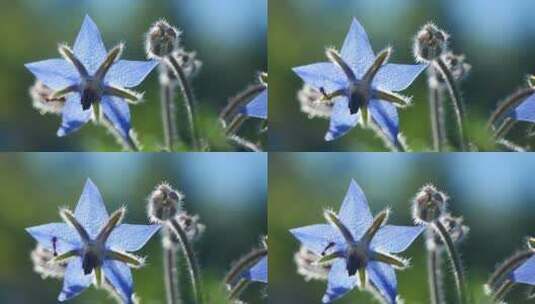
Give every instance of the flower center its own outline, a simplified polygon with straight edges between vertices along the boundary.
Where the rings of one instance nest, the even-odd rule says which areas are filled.
[[[84,271],[84,274],[88,275],[89,274],[96,268],[101,266],[102,264],[102,256],[101,252],[102,252],[97,244],[91,243],[93,244],[88,244],[85,248],[83,252],[82,259],[82,267]]]
[[[369,260],[368,249],[366,244],[362,242],[357,242],[356,244],[349,246],[346,259],[346,267],[349,276],[355,275],[358,270],[366,267]]]
[[[97,79],[91,77],[83,81],[82,85],[81,100],[83,110],[89,109],[92,104],[98,102],[101,98],[103,91],[100,85],[100,81]]]

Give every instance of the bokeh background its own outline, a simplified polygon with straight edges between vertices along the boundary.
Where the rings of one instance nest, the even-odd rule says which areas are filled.
[[[484,130],[484,125],[498,102],[525,84],[526,74],[535,73],[535,57],[531,55],[535,49],[535,26],[529,14],[535,10],[535,2],[528,0],[505,1],[465,0],[432,0],[428,1],[410,0],[365,0],[361,1],[343,0],[270,0],[269,5],[269,29],[270,113],[270,144],[272,149],[282,151],[381,151],[385,149],[381,141],[374,136],[371,131],[358,127],[342,138],[332,143],[323,142],[323,137],[329,122],[321,118],[309,119],[300,110],[296,95],[303,82],[291,71],[293,67],[326,60],[324,52],[326,46],[341,46],[354,16],[359,20],[368,33],[373,49],[377,52],[389,45],[395,49],[390,61],[397,63],[413,63],[412,40],[416,32],[428,21],[432,21],[451,34],[451,49],[456,53],[464,53],[468,63],[473,64],[472,72],[461,86],[468,114],[467,123],[468,131],[482,149],[489,149]],[[404,94],[414,96],[414,105],[400,112],[401,130],[408,138],[409,145],[416,150],[428,150],[431,146],[431,132],[429,123],[426,76],[422,75]],[[511,138],[523,145],[534,142],[525,137],[526,124],[521,124],[513,133]],[[455,139],[457,135],[454,125],[454,117],[448,113],[449,133]],[[446,100],[446,108],[450,111],[450,103]]]
[[[293,255],[299,248],[299,242],[290,235],[288,229],[325,222],[322,215],[324,207],[338,210],[352,178],[357,181],[367,196],[373,215],[389,206],[392,210],[389,224],[411,225],[410,203],[415,194],[424,184],[432,183],[450,196],[449,206],[452,213],[457,216],[463,216],[470,229],[468,236],[460,246],[467,274],[469,289],[475,303],[489,303],[483,297],[483,285],[497,264],[524,246],[525,237],[535,234],[534,216],[535,192],[531,176],[535,168],[535,159],[528,155],[508,155],[497,153],[473,154],[467,153],[435,154],[349,153],[280,153],[269,155],[269,203],[268,208],[270,247],[270,274],[269,294],[271,303],[319,303],[326,287],[326,282],[312,281],[306,282],[296,271]],[[410,257],[412,266],[408,270],[398,272],[399,293],[407,304],[429,304],[424,243],[421,237],[401,256]],[[375,303],[369,295],[355,290],[336,303]],[[509,303],[528,303],[521,300],[526,294],[526,287],[520,287],[513,292]],[[444,274],[448,276],[452,273],[446,264]],[[451,284],[445,286],[450,295],[453,290]]]
[[[133,60],[144,60],[144,35],[152,23],[163,17],[183,31],[182,39],[183,45],[187,50],[194,50],[203,64],[200,74],[192,81],[198,104],[200,129],[213,150],[228,150],[233,148],[225,142],[217,116],[229,98],[245,88],[256,79],[256,72],[267,70],[267,0],[230,0],[226,1],[212,0],[185,1],[179,0],[82,0],[78,1],[58,0],[45,0],[41,1],[23,0],[12,1],[0,0],[0,35],[4,38],[0,52],[0,97],[2,108],[0,115],[0,150],[17,151],[121,151],[114,139],[101,128],[90,124],[66,138],[57,138],[55,134],[61,119],[54,115],[42,115],[32,108],[28,90],[34,81],[33,75],[23,67],[24,63],[50,58],[58,58],[57,44],[63,42],[73,44],[85,15],[89,14],[100,28],[106,47],[110,48],[121,41],[127,44],[122,58]],[[146,150],[159,151],[164,144],[160,116],[158,74],[155,70],[137,89],[145,92],[145,103],[131,107],[133,126]],[[244,127],[245,135],[252,136],[259,121],[253,121]]]
[[[2,210],[0,219],[0,303],[55,303],[62,285],[61,280],[51,279],[42,280],[40,276],[33,272],[29,255],[36,242],[23,230],[27,227],[59,221],[58,208],[64,206],[74,208],[82,191],[86,178],[91,178],[100,190],[109,213],[125,204],[129,208],[124,222],[142,224],[148,222],[146,212],[146,199],[157,184],[165,180],[186,195],[184,207],[190,214],[198,214],[207,228],[201,239],[193,244],[200,262],[204,288],[210,299],[210,303],[224,303],[226,293],[222,285],[222,280],[232,263],[258,245],[261,236],[267,234],[267,156],[263,153],[183,153],[179,155],[151,154],[79,153],[31,153],[0,154],[0,174]],[[162,263],[162,251],[160,238],[156,235],[138,254],[147,257],[147,266],[133,272],[135,289],[144,303],[165,303]],[[90,288],[75,299],[71,303],[114,303],[104,291]],[[265,303],[265,284],[253,284],[245,295],[249,303]]]

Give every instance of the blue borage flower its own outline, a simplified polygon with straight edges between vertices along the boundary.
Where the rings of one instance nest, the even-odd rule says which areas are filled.
[[[268,257],[266,256],[262,258],[255,264],[252,267],[245,271],[242,277],[247,280],[257,282],[268,283]]]
[[[350,129],[356,126],[360,118],[356,113],[360,112],[362,117],[361,123],[365,125],[368,119],[368,109],[371,113],[371,117],[390,141],[395,144],[399,130],[399,120],[397,110],[393,104],[400,106],[407,105],[411,99],[392,92],[405,90],[427,66],[427,64],[407,65],[386,63],[391,53],[391,49],[387,48],[375,56],[365,30],[355,18],[347,35],[340,53],[333,49],[327,49],[326,54],[330,62],[323,62],[294,68],[293,70],[304,82],[322,92],[325,100],[334,102],[329,129],[325,136],[325,140],[330,141],[345,135]]]
[[[263,119],[267,119],[268,111],[267,105],[268,103],[268,92],[267,87],[251,101],[246,105],[242,108],[241,113],[247,116],[252,117]]]
[[[68,261],[62,290],[58,297],[58,301],[66,301],[78,295],[93,283],[99,288],[104,278],[110,283],[117,292],[124,303],[132,303],[133,283],[130,267],[141,267],[145,260],[128,252],[138,251],[158,230],[160,225],[143,225],[121,224],[126,208],[121,208],[108,216],[103,200],[99,191],[92,181],[88,179],[74,213],[67,209],[60,209],[60,215],[65,223],[54,223],[31,227],[26,229],[44,248],[54,252],[54,262]]]
[[[388,209],[383,211],[373,218],[370,212],[366,198],[364,194],[356,182],[352,180],[338,215],[328,209],[323,213],[329,224],[317,224],[289,230],[304,246],[316,254],[322,256],[319,263],[332,263],[331,269],[328,276],[328,287],[322,301],[328,303],[340,298],[355,287],[366,288],[368,279],[388,303],[395,303],[397,296],[397,283],[394,268],[407,268],[408,261],[391,254],[403,252],[420,234],[425,228],[421,226],[401,226],[385,225],[389,213]]]
[[[124,48],[123,44],[119,44],[107,53],[99,31],[96,25],[89,16],[86,16],[80,31],[72,49],[62,43],[59,47],[59,52],[64,59],[52,59],[30,63],[24,65],[41,81],[56,92],[50,98],[55,99],[66,96],[65,104],[62,110],[62,123],[57,132],[57,136],[64,136],[76,130],[95,117],[93,105],[98,103],[102,114],[109,120],[123,138],[128,139],[131,126],[129,108],[127,102],[138,102],[143,95],[128,89],[139,85],[157,64],[157,61],[131,61],[119,59]]]

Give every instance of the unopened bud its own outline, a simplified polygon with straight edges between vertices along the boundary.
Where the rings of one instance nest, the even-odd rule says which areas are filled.
[[[333,103],[322,99],[323,94],[318,90],[310,86],[305,84],[302,89],[297,92],[297,98],[300,104],[301,111],[306,114],[310,118],[314,118],[316,117],[329,119],[332,113]]]
[[[448,41],[449,35],[445,32],[433,24],[432,23],[428,23],[418,32],[415,38],[413,50],[417,61],[422,62],[428,62],[438,58],[447,50],[448,46]]]
[[[29,92],[32,99],[32,106],[36,109],[42,114],[50,113],[55,114],[61,114],[65,103],[65,97],[52,98],[54,91],[50,88],[41,82],[37,80],[30,88]]]
[[[182,203],[184,199],[184,195],[172,188],[167,184],[163,183],[157,187],[150,195],[148,199],[148,213],[149,219],[153,222],[158,223],[162,223],[176,216],[180,209],[181,209]]]
[[[439,191],[432,185],[425,185],[417,194],[413,201],[412,212],[414,221],[419,224],[424,223],[429,223],[437,219],[445,212],[446,208],[447,196],[443,193]]]
[[[438,219],[444,228],[445,228],[451,239],[455,243],[459,243],[463,241],[469,232],[469,227],[463,224],[464,220],[462,217],[455,217],[450,214],[445,214]],[[429,240],[434,242],[433,246],[440,248],[444,246],[443,240],[441,238],[438,234],[435,234],[433,240]]]
[[[304,277],[305,281],[316,280],[327,280],[328,274],[330,270],[332,263],[318,263],[321,257],[305,247],[301,246],[298,252],[296,252],[294,256],[294,260],[297,266],[297,273]]]
[[[170,54],[178,48],[180,32],[175,28],[170,25],[164,20],[159,20],[152,25],[146,35],[146,41],[145,46],[148,58],[153,59],[160,59]]]

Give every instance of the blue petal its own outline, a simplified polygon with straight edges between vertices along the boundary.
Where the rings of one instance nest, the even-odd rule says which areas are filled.
[[[252,117],[263,119],[267,119],[268,111],[268,93],[267,88],[257,96],[251,101],[242,109],[242,113],[247,116]]]
[[[328,284],[327,289],[322,299],[322,303],[329,303],[340,298],[346,294],[354,288],[357,284],[357,279],[355,276],[349,277],[346,267],[346,261],[343,259],[337,259],[332,265],[331,269],[328,276]]]
[[[407,249],[411,244],[422,232],[424,230],[424,226],[402,226],[386,225],[379,230],[370,243],[370,248],[375,249],[388,253],[398,253],[403,251]]]
[[[512,279],[514,282],[535,285],[535,257],[532,257],[529,259],[520,266],[513,271],[512,274]]]
[[[359,240],[370,226],[373,220],[373,217],[370,211],[366,197],[362,190],[354,179],[352,180],[346,194],[338,215],[339,215],[340,219],[353,234],[355,240]]]
[[[54,252],[61,254],[81,247],[80,239],[75,230],[65,223],[53,223],[26,228],[26,231],[45,248]]]
[[[252,267],[245,273],[244,278],[248,280],[257,282],[268,283],[268,258],[267,256],[262,258],[259,262]]]
[[[86,288],[90,286],[93,277],[92,273],[88,275],[84,274],[82,266],[82,259],[79,257],[73,257],[69,262],[67,266],[64,278],[63,287],[61,292],[58,297],[58,301],[62,302],[70,299],[78,295],[83,292]]]
[[[396,303],[397,291],[397,282],[395,273],[394,269],[390,266],[384,263],[372,261],[369,262],[367,267],[368,273],[370,280],[379,291],[382,296],[388,301],[386,302],[392,304]]]
[[[345,39],[341,52],[341,56],[352,69],[357,78],[361,78],[374,61],[375,57],[366,32],[360,23],[354,18],[350,28],[350,29]]]
[[[92,107],[84,111],[81,104],[81,99],[79,93],[72,93],[67,96],[65,104],[62,111],[62,122],[60,127],[57,132],[57,136],[62,137],[67,135],[79,129],[90,120],[93,116],[93,109]]]
[[[337,90],[346,86],[347,82],[347,78],[343,72],[333,64],[328,62],[322,62],[304,66],[296,67],[292,69],[305,83],[317,89],[323,88],[329,93]]]
[[[110,260],[105,260],[103,264],[103,268],[104,274],[111,284],[119,294],[124,303],[133,303],[132,299],[133,289],[133,281],[131,271],[129,267],[124,263],[116,261]]]
[[[114,127],[118,132],[120,136],[127,140],[128,140],[131,127],[131,120],[129,108],[128,104],[121,98],[112,96],[106,95],[102,97],[101,104],[102,109],[104,114],[111,122]]]
[[[397,110],[395,106],[390,103],[386,101],[378,100],[371,100],[369,106],[370,113],[374,120],[378,125],[381,130],[393,145],[397,145],[398,141],[397,137],[399,132],[399,119]]]
[[[99,29],[90,17],[86,15],[83,23],[74,45],[73,50],[76,56],[84,65],[90,74],[94,74],[107,55],[101,36]]]
[[[62,89],[74,84],[79,83],[80,79],[78,74],[72,64],[62,59],[51,59],[25,64],[25,67],[37,78],[47,86],[54,90]]]
[[[106,75],[104,80],[105,82],[116,86],[128,88],[138,86],[159,63],[156,61],[136,61],[120,60],[112,65],[110,69]]]
[[[111,233],[107,241],[106,245],[110,248],[122,251],[133,252],[138,250],[142,248],[151,237],[160,229],[160,225],[141,225],[125,224],[121,224],[114,229]]]
[[[341,98],[337,98],[332,109],[329,128],[324,138],[327,141],[331,141],[336,139],[344,135],[354,127],[356,126],[359,120],[359,116],[358,113],[351,115],[348,105],[348,100],[345,96]]]
[[[512,111],[511,117],[517,120],[530,122],[534,122],[535,124],[535,93],[527,98],[517,107]]]
[[[106,223],[109,217],[104,204],[101,194],[95,184],[89,179],[86,180],[83,192],[78,201],[75,211],[75,217],[86,230],[92,238],[95,238],[98,234],[100,230]]]
[[[317,255],[321,255],[324,250],[328,246],[333,242],[336,246],[341,248],[346,244],[340,233],[334,228],[330,225],[326,224],[316,224],[293,229],[290,230],[290,233],[301,242],[302,245],[312,251]],[[336,248],[331,249],[336,251]]]
[[[427,68],[427,64],[417,64],[413,65],[397,64],[390,64],[390,63],[382,66],[373,80],[372,86],[379,89],[390,91],[401,91],[406,89],[419,75],[423,71]]]

